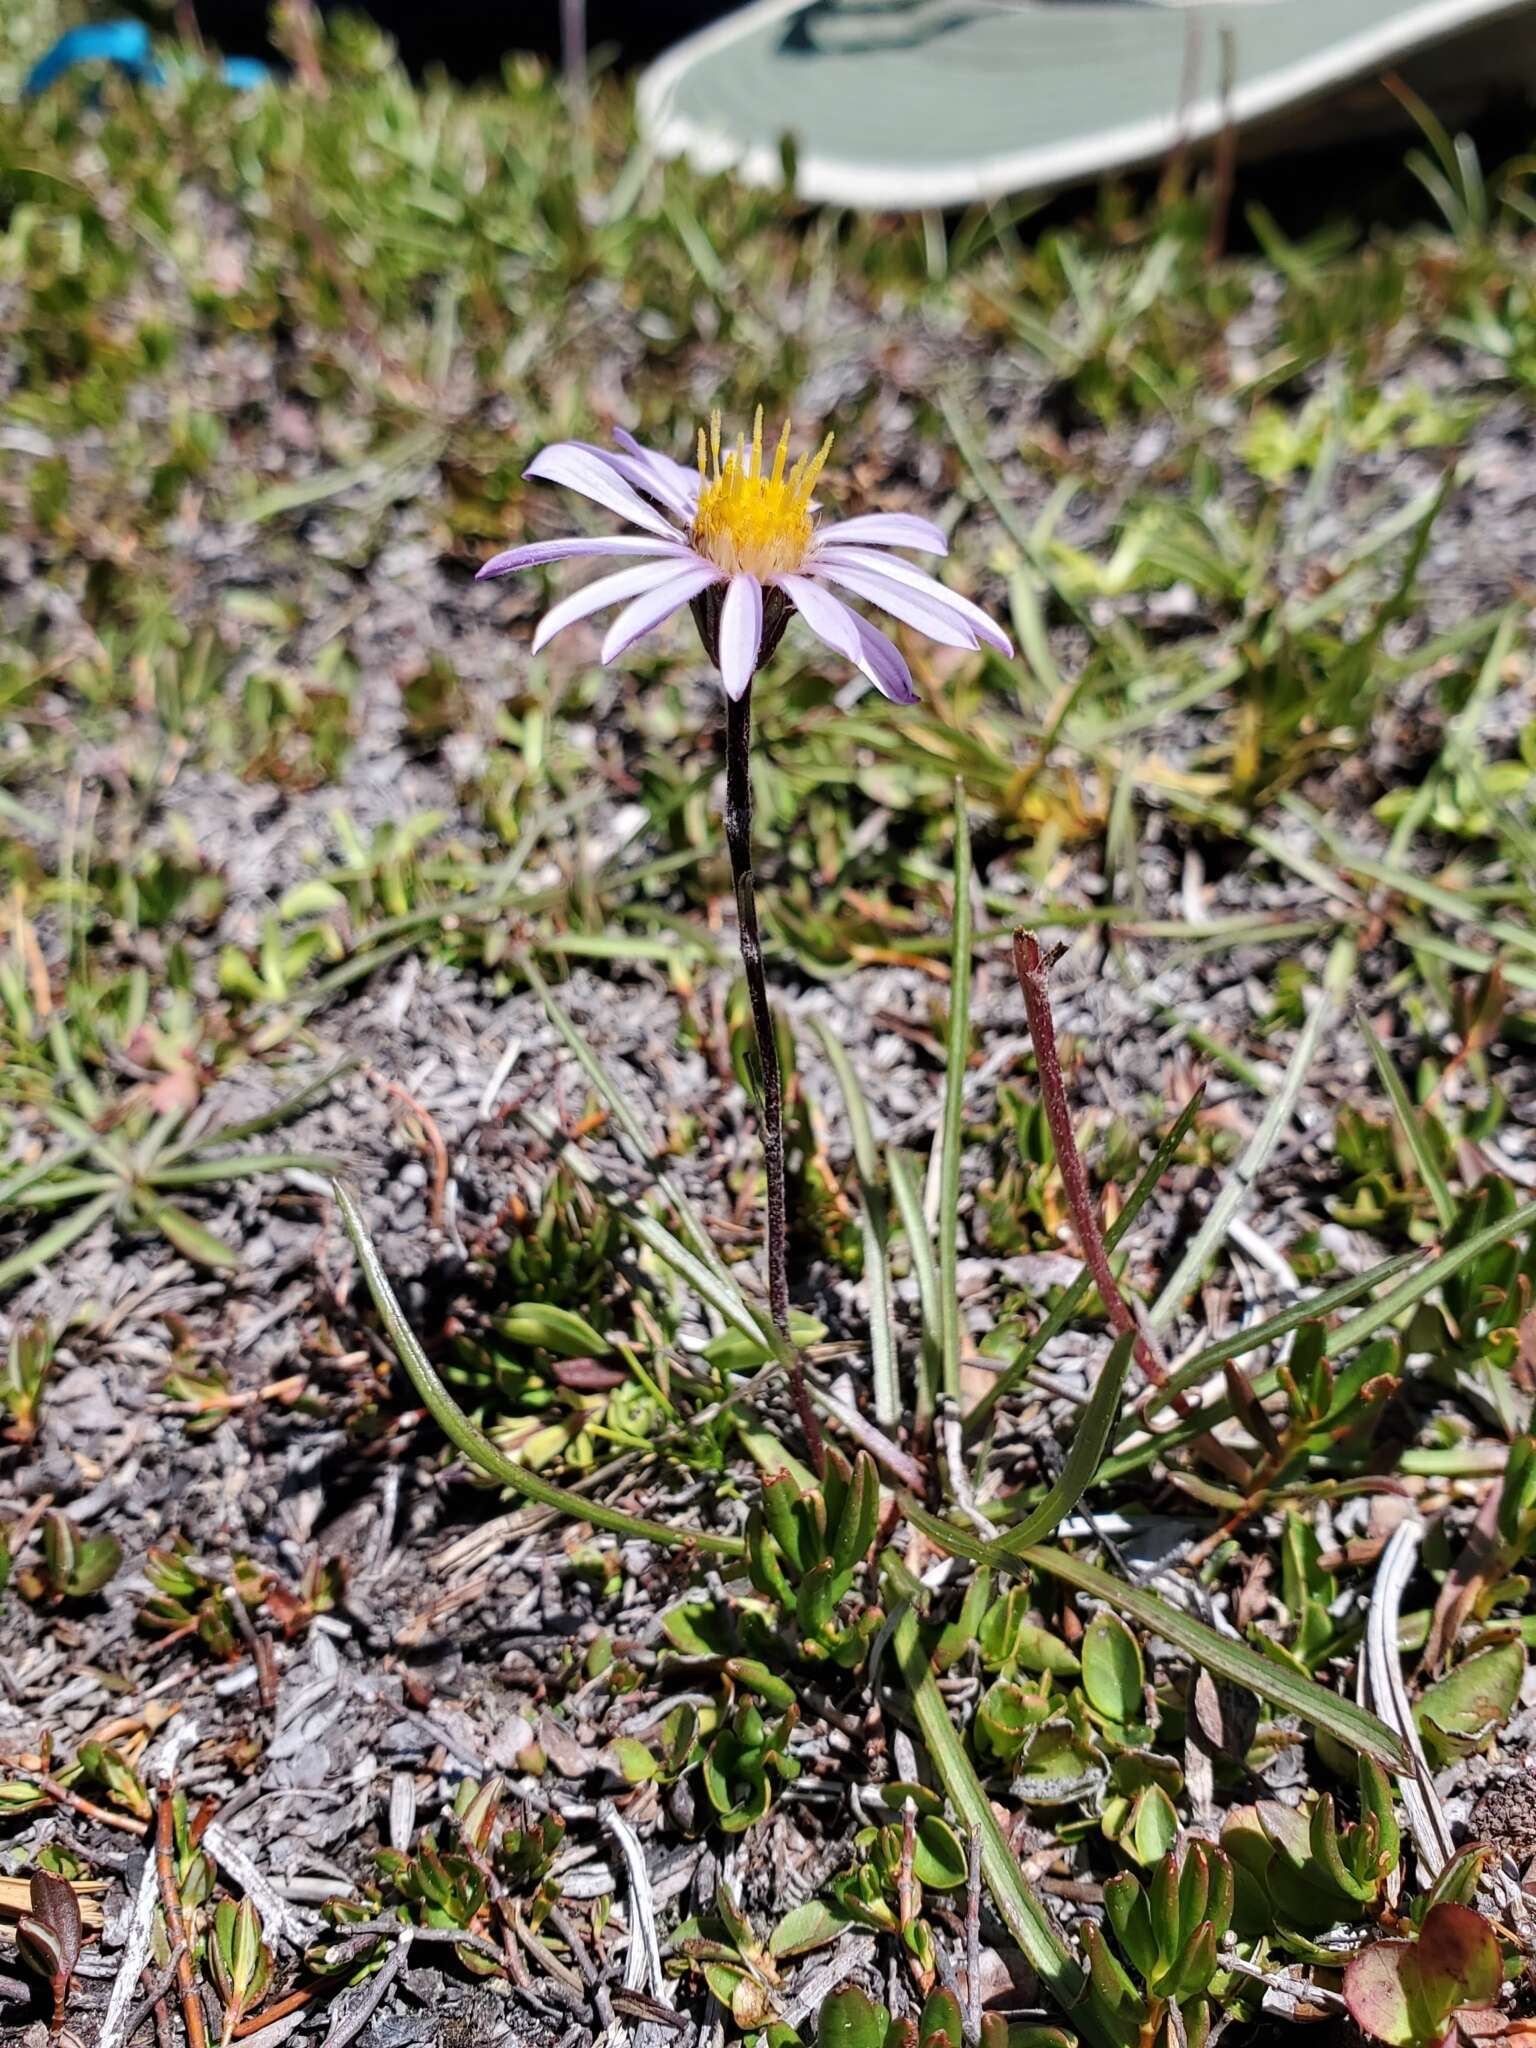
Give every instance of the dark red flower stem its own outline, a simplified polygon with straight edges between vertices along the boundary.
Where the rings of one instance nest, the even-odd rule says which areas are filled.
[[[1160,1387],[1168,1378],[1167,1366],[1154,1339],[1142,1328],[1121,1293],[1111,1269],[1074,1131],[1058,1050],[1047,985],[1050,958],[1043,956],[1033,935],[1021,929],[1013,934],[1013,959],[1035,1052],[1042,1096],[1069,1207],[1084,1258],[1114,1330],[1135,1336],[1135,1358],[1149,1380]]]
[[[750,758],[751,724],[751,684],[736,701],[727,698],[725,827],[737,907],[740,948],[754,1026],[761,1077],[761,1127],[766,1179],[768,1293],[771,1319],[786,1348],[790,1388],[815,1471],[819,1477],[825,1464],[822,1434],[809,1397],[801,1362],[790,1337],[787,1265],[787,1201],[784,1157],[782,1076],[762,957],[752,861]]]

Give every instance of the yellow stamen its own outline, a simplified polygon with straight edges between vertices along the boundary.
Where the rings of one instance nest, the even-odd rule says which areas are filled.
[[[745,436],[739,436],[736,449],[721,456],[720,414],[711,415],[708,448],[713,467],[707,462],[704,431],[699,432],[700,495],[691,533],[694,548],[729,574],[744,573],[762,577],[795,572],[802,566],[814,533],[810,502],[832,446],[830,433],[814,456],[802,454],[785,474],[790,428],[785,421],[769,475],[764,473],[763,410],[757,407],[749,452]]]

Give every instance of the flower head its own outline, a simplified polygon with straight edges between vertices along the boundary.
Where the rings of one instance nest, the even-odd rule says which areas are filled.
[[[743,441],[721,461],[720,415],[713,415],[708,443],[702,427],[698,434],[699,491],[691,528],[691,540],[702,555],[718,564],[725,574],[746,573],[764,579],[799,571],[815,538],[811,495],[831,449],[833,437],[829,432],[814,458],[802,455],[785,475],[790,428],[785,421],[770,473],[763,472],[762,409],[758,408],[750,452]]]
[[[813,494],[831,447],[830,434],[817,452],[788,463],[789,427],[785,424],[770,464],[766,464],[760,407],[751,439],[722,454],[719,414],[699,436],[697,470],[691,470],[617,432],[617,452],[578,442],[558,443],[541,452],[524,475],[570,486],[626,519],[639,533],[532,543],[500,554],[479,571],[482,580],[565,558],[622,556],[631,564],[580,589],[551,608],[535,631],[535,653],[567,625],[606,607],[623,604],[601,646],[605,664],[685,605],[691,606],[728,695],[738,699],[775,648],[792,612],[893,702],[916,701],[910,673],[897,647],[827,587],[833,585],[880,608],[941,644],[972,650],[984,643],[1011,654],[1010,639],[976,606],[888,549],[947,552],[945,536],[930,522],[908,514],[872,514],[819,528]]]

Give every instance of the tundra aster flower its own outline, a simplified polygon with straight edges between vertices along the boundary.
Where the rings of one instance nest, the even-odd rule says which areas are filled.
[[[908,666],[892,641],[834,593],[834,588],[872,604],[943,645],[973,650],[984,643],[1010,655],[1011,641],[978,607],[889,550],[948,551],[944,534],[932,523],[910,514],[870,514],[818,527],[813,494],[832,444],[829,434],[817,452],[788,463],[788,422],[770,459],[765,456],[762,408],[758,408],[750,447],[743,437],[722,455],[719,413],[698,437],[697,470],[691,470],[618,431],[616,452],[581,442],[558,442],[540,453],[524,475],[569,486],[627,520],[638,533],[536,542],[501,553],[479,571],[481,580],[563,559],[628,556],[631,565],[599,578],[557,603],[539,623],[532,645],[536,653],[567,625],[609,606],[622,605],[601,646],[605,664],[688,604],[729,698],[739,700],[779,642],[792,612],[893,702],[916,701]]]

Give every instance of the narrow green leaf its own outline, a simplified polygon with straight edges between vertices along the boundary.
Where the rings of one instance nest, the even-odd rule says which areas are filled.
[[[0,1211],[19,1202],[29,1189],[49,1176],[75,1164],[91,1149],[90,1141],[82,1139],[23,1168],[0,1184]]]
[[[1085,1633],[1081,1654],[1083,1690],[1091,1707],[1108,1720],[1121,1725],[1132,1723],[1143,1713],[1144,1668],[1140,1648],[1131,1630],[1114,1615],[1102,1610],[1094,1615]]]
[[[235,1182],[261,1174],[301,1171],[328,1176],[336,1171],[337,1160],[320,1155],[289,1153],[236,1153],[227,1156],[199,1159],[184,1164],[152,1167],[145,1176],[147,1183],[156,1189],[185,1188]]]
[[[32,1273],[41,1270],[86,1234],[117,1200],[116,1189],[110,1189],[101,1193],[0,1264],[0,1293]]]
[[[1536,1224],[1536,1201],[1529,1202],[1444,1252],[1356,1317],[1330,1331],[1324,1342],[1324,1354],[1331,1359],[1360,1346],[1383,1327],[1397,1320],[1440,1284],[1500,1242],[1513,1240]]]
[[[395,1352],[429,1413],[455,1446],[498,1483],[571,1518],[619,1535],[676,1549],[690,1547],[727,1556],[742,1556],[746,1546],[741,1538],[711,1532],[680,1529],[629,1514],[550,1483],[510,1461],[455,1403],[408,1324],[392,1291],[353,1193],[337,1180],[332,1188],[370,1293]]]
[[[1042,1500],[1003,1540],[1011,1551],[1044,1540],[1071,1513],[1095,1477],[1118,1411],[1119,1400],[1135,1345],[1134,1333],[1126,1333],[1116,1340],[1094,1386],[1089,1402],[1082,1412],[1070,1451],[1060,1473]]]
[[[960,1397],[961,1318],[958,1291],[958,1212],[965,1084],[970,1048],[970,991],[972,957],[971,858],[963,781],[956,779],[954,806],[953,921],[945,1084],[941,1142],[941,1192],[939,1216],[939,1296],[941,1323],[943,1391],[958,1403]]]
[[[1251,1691],[1283,1711],[1292,1712],[1356,1752],[1367,1754],[1393,1771],[1408,1767],[1399,1737],[1370,1712],[1257,1653],[1246,1644],[1227,1638],[1143,1587],[1134,1586],[1077,1557],[1051,1547],[1031,1544],[1016,1551],[960,1528],[904,1498],[903,1511],[913,1526],[947,1551],[1016,1575],[1025,1568],[1049,1575],[1101,1601],[1166,1640],[1217,1676]]]
[[[893,1323],[887,1198],[880,1179],[879,1160],[863,1093],[846,1051],[824,1019],[814,1019],[824,1052],[839,1087],[849,1122],[862,1201],[865,1275],[870,1293],[869,1331],[875,1415],[881,1428],[890,1432],[899,1425],[902,1412]]]
[[[188,1151],[197,1152],[210,1144],[231,1145],[273,1130],[294,1119],[305,1109],[323,1098],[339,1080],[361,1065],[357,1058],[345,1058],[333,1064],[322,1073],[280,1099],[269,1108],[235,1124],[192,1136],[168,1148],[162,1156],[168,1163]]]
[[[892,1146],[887,1153],[887,1173],[906,1238],[913,1274],[917,1280],[922,1320],[922,1345],[915,1418],[920,1430],[934,1414],[938,1395],[943,1338],[938,1276],[933,1257],[933,1249],[922,1200],[916,1162],[908,1153]]]
[[[1170,1323],[1223,1246],[1231,1222],[1247,1200],[1293,1114],[1314,1057],[1334,1019],[1358,962],[1358,945],[1351,935],[1341,935],[1332,949],[1313,1008],[1301,1030],[1282,1079],[1259,1126],[1238,1161],[1227,1173],[1200,1227],[1150,1309],[1148,1319],[1152,1331],[1161,1331]]]
[[[175,1205],[156,1201],[142,1204],[144,1216],[190,1262],[217,1270],[233,1270],[241,1264],[239,1254],[215,1234]]]
[[[952,1721],[922,1645],[915,1614],[909,1605],[896,1622],[891,1646],[907,1689],[918,1729],[939,1780],[964,1829],[980,1831],[982,1873],[999,1914],[1031,1966],[1060,2005],[1072,2012],[1074,2026],[1099,2048],[1110,2048],[1108,2035],[1089,2006],[1079,2004],[1085,1987],[1082,1970],[1067,1948],[1049,1913],[1027,1884]]]
[[[649,1138],[622,1089],[564,1011],[534,962],[525,955],[518,962],[549,1018],[612,1115],[633,1159],[651,1178],[672,1207],[695,1256],[718,1277],[725,1277],[727,1270],[704,1223],[682,1186],[658,1166],[658,1148]]]
[[[1237,1328],[1185,1361],[1145,1403],[1142,1414],[1149,1417],[1167,1404],[1174,1394],[1200,1382],[1232,1360],[1278,1340],[1308,1321],[1324,1318],[1418,1263],[1419,1252],[1400,1253],[1363,1273],[1349,1277],[1304,1298],[1262,1322]],[[1106,1477],[1117,1477],[1128,1467],[1113,1457],[1106,1465]],[[1262,1394],[1275,1382],[1268,1376],[1253,1383],[1255,1392]],[[1199,1427],[1206,1428],[1215,1417],[1212,1410],[1202,1410]],[[1152,1447],[1151,1455],[1158,1455],[1161,1438]]]
[[[1436,1157],[1422,1117],[1415,1109],[1393,1061],[1364,1015],[1356,1015],[1360,1029],[1394,1113],[1408,1143],[1421,1176],[1430,1195],[1442,1231],[1450,1231],[1456,1220],[1456,1203]]]

